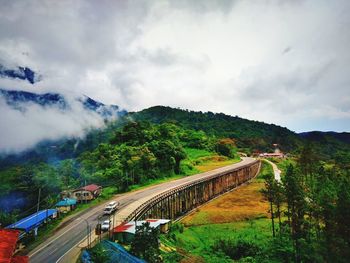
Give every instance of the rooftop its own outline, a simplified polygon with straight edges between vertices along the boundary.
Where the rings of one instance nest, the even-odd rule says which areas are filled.
[[[93,192],[101,188],[102,187],[95,184],[91,184],[86,186],[85,186],[75,190],[76,191],[83,190]]]
[[[55,206],[58,207],[66,206],[75,205],[77,204],[77,200],[76,199],[68,198],[64,198],[64,199],[58,202],[58,204],[57,202]]]
[[[124,223],[114,228],[113,232],[116,233],[126,232],[130,233],[135,234],[136,230],[135,225],[135,221],[129,221],[131,222]],[[136,226],[140,226],[145,223],[148,222],[150,223],[150,227],[155,228],[156,228],[159,226],[167,223],[171,221],[167,219],[146,219],[148,220],[136,221]]]
[[[28,261],[28,257],[26,256],[13,256],[14,253],[16,249],[16,245],[19,237],[19,233],[21,233],[17,230],[9,229],[0,229],[0,263],[27,263]]]
[[[20,229],[26,231],[24,232],[28,232],[41,224],[49,217],[53,216],[58,211],[55,209],[45,209],[47,210],[42,210],[29,216],[22,219],[17,222],[6,227],[8,229],[12,228],[13,229]]]

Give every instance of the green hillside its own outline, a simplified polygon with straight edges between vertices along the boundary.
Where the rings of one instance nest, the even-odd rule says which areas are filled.
[[[43,142],[33,149],[18,155],[3,156],[0,160],[0,206],[1,199],[8,196],[18,201],[18,195],[26,198],[26,208],[30,208],[34,204],[37,197],[37,189],[41,186],[45,189],[42,193],[44,198],[54,198],[62,190],[68,187],[74,188],[84,183],[98,183],[105,186],[113,184],[118,186],[118,191],[124,191],[137,185],[147,184],[151,181],[158,181],[170,176],[192,174],[199,171],[192,168],[202,160],[210,161],[210,156],[217,154],[236,160],[238,151],[248,153],[272,151],[274,142],[278,144],[282,151],[295,155],[299,155],[306,144],[311,145],[317,158],[327,161],[332,161],[349,158],[350,146],[348,133],[341,134],[335,133],[305,133],[300,135],[280,126],[249,120],[220,113],[190,111],[161,106],[156,106],[137,112],[130,113],[120,118],[116,122],[108,123],[104,129],[93,129],[82,139],[69,138],[58,141]],[[193,154],[206,153],[209,159],[203,156],[194,159]],[[215,163],[210,166],[215,168]]]
[[[273,150],[272,144],[276,143],[280,145],[281,149],[287,152],[296,150],[301,146],[302,141],[298,135],[286,128],[271,124],[267,124],[263,122],[253,121],[245,119],[235,116],[235,117],[221,113],[204,112],[198,112],[161,106],[155,106],[130,115],[136,120],[145,120],[156,123],[172,122],[180,125],[183,127],[197,130],[201,130],[205,132],[209,135],[214,135],[220,137],[226,137],[236,139],[238,147],[245,148],[249,151],[269,151]]]

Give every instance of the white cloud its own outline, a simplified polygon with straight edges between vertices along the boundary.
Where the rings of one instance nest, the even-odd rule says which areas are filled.
[[[350,43],[350,2],[345,0],[265,1],[163,1],[39,1],[35,3],[24,1],[3,1],[0,13],[0,57],[8,63],[27,66],[39,71],[45,78],[33,86],[18,81],[0,80],[0,86],[11,89],[22,89],[37,92],[55,91],[55,92],[84,94],[108,104],[116,104],[129,110],[138,110],[155,105],[167,105],[205,111],[221,112],[282,125],[299,132],[311,129],[330,130],[350,130],[350,91],[350,54],[348,50]],[[9,125],[9,130],[17,130],[18,122],[33,122],[37,125],[28,126],[39,139],[42,135],[35,127],[48,127],[34,117],[37,113],[34,108],[30,113],[35,115],[19,116],[11,112],[6,116],[2,114],[1,123]],[[72,119],[64,117],[62,121],[73,135],[78,126]],[[66,133],[59,127],[49,126],[53,133]],[[49,118],[52,113],[49,109],[42,117]]]
[[[73,100],[69,100],[69,109],[65,110],[60,109],[54,106],[42,106],[31,103],[21,104],[26,110],[20,111],[7,105],[1,97],[0,102],[1,115],[0,144],[0,148],[2,152],[18,152],[34,146],[42,140],[52,140],[59,139],[63,137],[76,138],[82,137],[89,129],[104,126],[104,122],[100,115],[91,111],[85,110],[81,104]]]

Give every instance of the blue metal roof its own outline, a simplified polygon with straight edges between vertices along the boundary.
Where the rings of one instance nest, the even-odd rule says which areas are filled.
[[[66,206],[75,205],[77,204],[77,200],[76,199],[66,198],[62,200],[55,204],[57,205],[54,206],[59,207]]]
[[[109,258],[104,261],[107,263],[121,262],[126,263],[146,263],[145,261],[138,258],[130,254],[120,245],[110,241],[104,240],[100,242],[100,243],[104,249],[106,249],[105,253],[108,257]],[[90,254],[87,251],[83,253],[81,258],[83,263],[90,263],[92,262]]]
[[[46,219],[57,213],[57,209],[49,209],[45,210],[42,210],[25,218],[24,218],[17,222],[6,227],[7,228],[20,229],[25,231],[28,232],[35,228],[36,227],[40,226]]]

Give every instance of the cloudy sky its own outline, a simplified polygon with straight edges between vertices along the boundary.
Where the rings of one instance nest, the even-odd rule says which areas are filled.
[[[116,104],[128,110],[138,110],[155,105],[165,105],[203,111],[223,112],[228,114],[285,126],[295,131],[320,130],[350,131],[350,1],[296,0],[271,0],[231,1],[225,0],[123,1],[77,1],[14,1],[0,0],[0,59],[2,64],[27,66],[43,75],[43,80],[33,85],[1,79],[1,88],[43,92],[52,91],[64,93],[85,94],[106,104]]]

